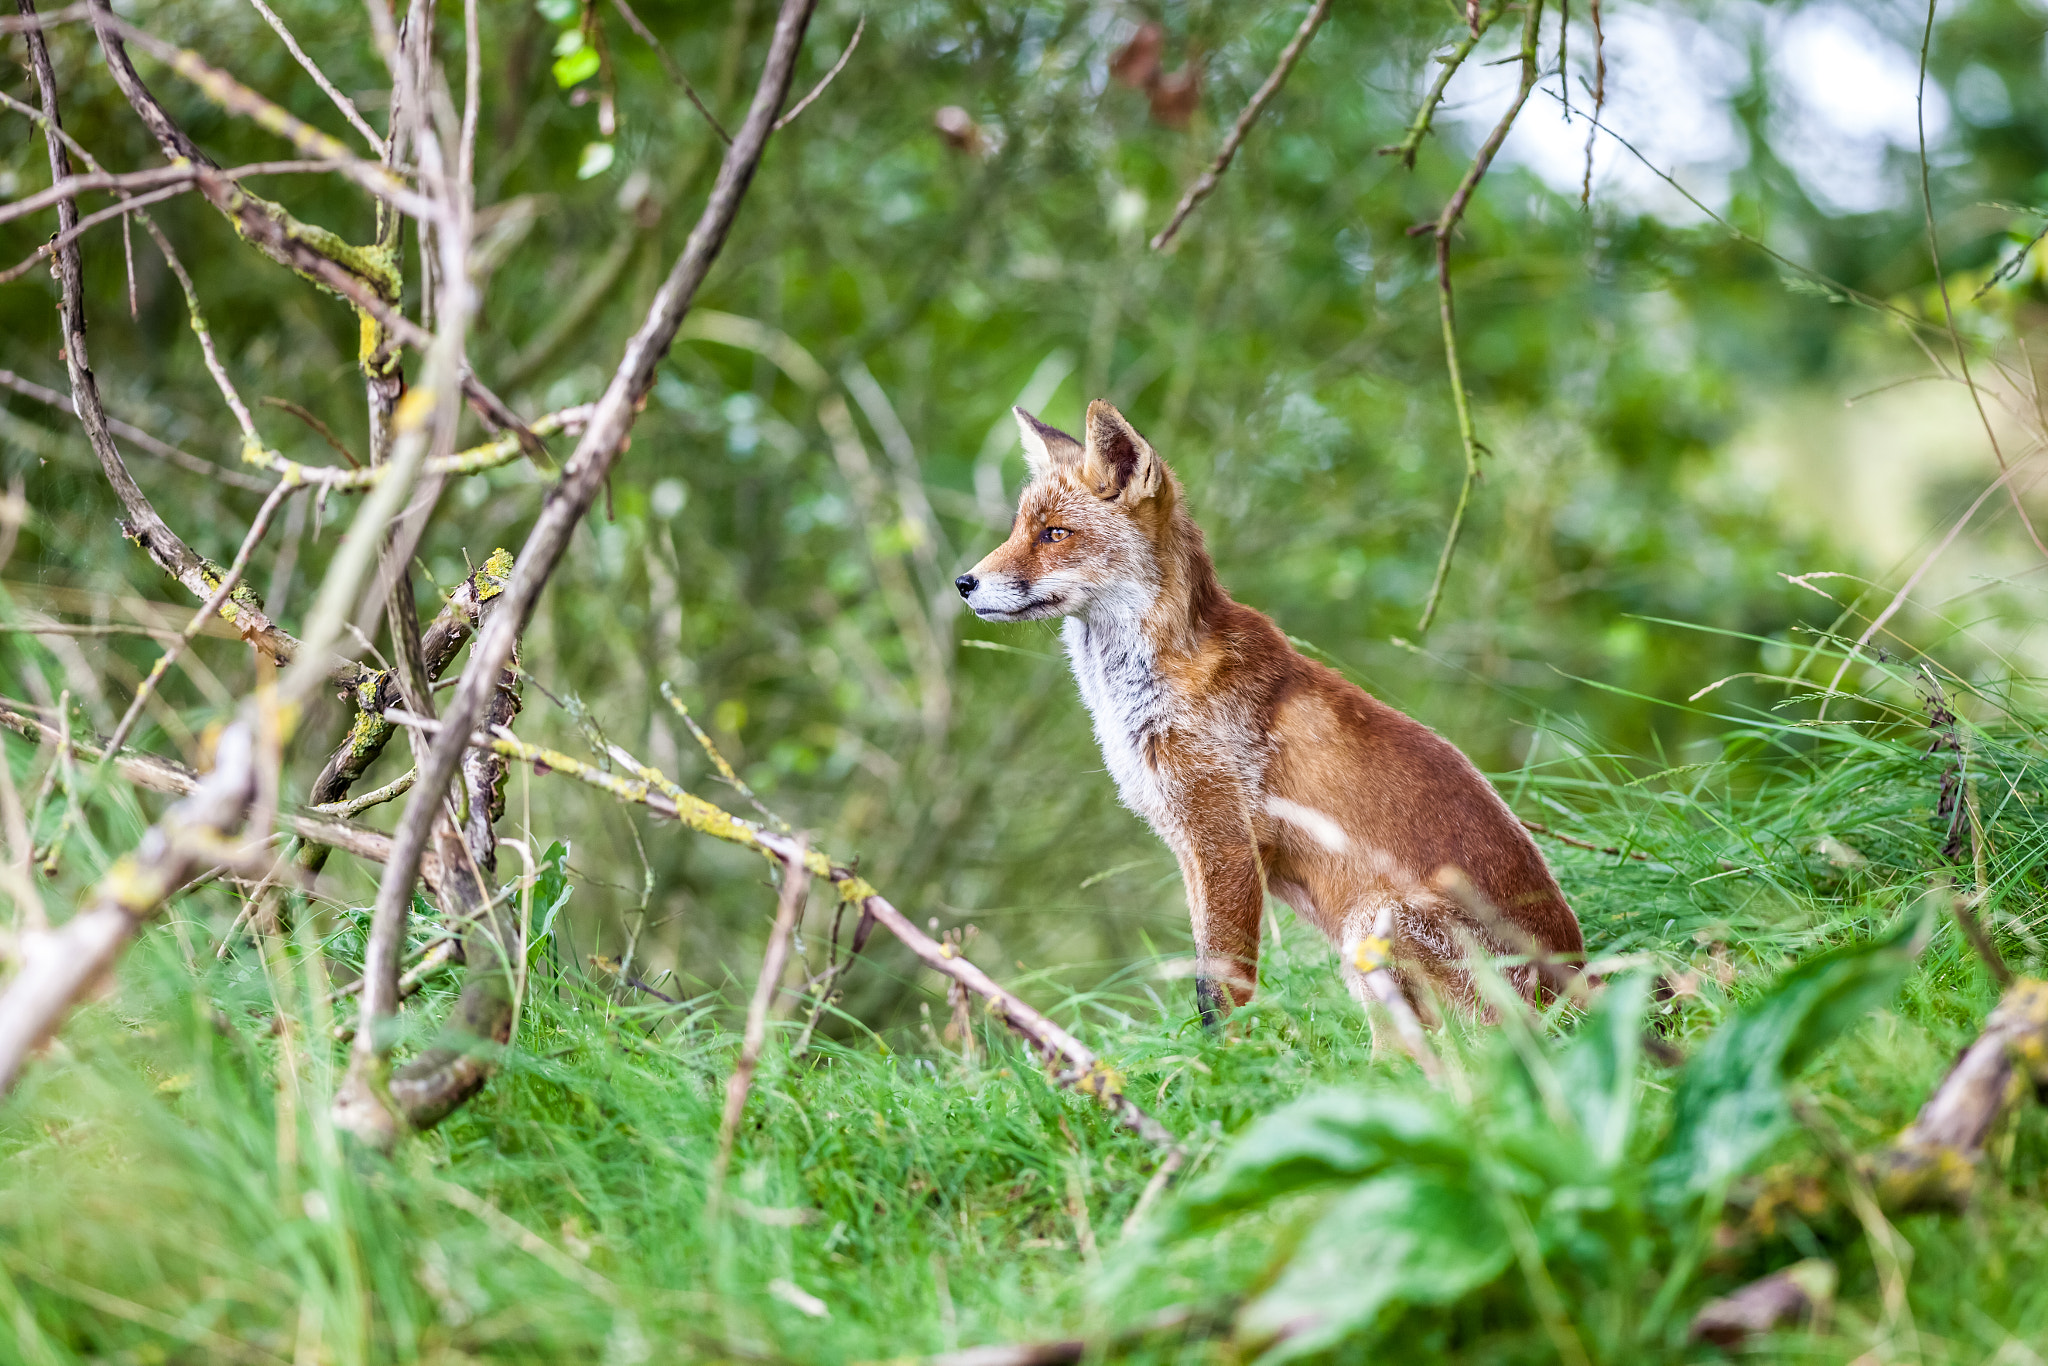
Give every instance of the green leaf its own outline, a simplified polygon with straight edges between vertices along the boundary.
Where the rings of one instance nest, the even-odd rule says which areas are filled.
[[[1792,1122],[1785,1084],[1833,1039],[1891,998],[1919,952],[1916,932],[1924,917],[1914,917],[1890,937],[1822,954],[1802,962],[1781,976],[1767,995],[1721,1025],[1689,1063],[1679,1078],[1672,1126],[1650,1171],[1657,1197],[1673,1203],[1698,1197],[1746,1170]]]
[[[543,854],[532,890],[532,917],[529,930],[527,955],[529,967],[537,961],[551,938],[552,927],[573,890],[566,873],[567,845],[559,840],[551,843]]]
[[[564,55],[557,57],[552,66],[553,75],[560,89],[568,89],[590,78],[598,72],[600,64],[596,48],[582,44]]]
[[[1465,1130],[1435,1104],[1388,1092],[1328,1091],[1304,1097],[1261,1118],[1243,1131],[1211,1176],[1189,1190],[1174,1207],[1171,1229],[1177,1233],[1212,1223],[1231,1213],[1265,1203],[1282,1194],[1320,1184],[1368,1176],[1397,1161],[1462,1170],[1472,1162]]]
[[[1240,1313],[1239,1330],[1255,1342],[1287,1334],[1260,1357],[1260,1366],[1319,1351],[1370,1326],[1383,1309],[1396,1304],[1447,1304],[1499,1276],[1511,1261],[1510,1241],[1486,1192],[1475,1187],[1469,1174],[1409,1168],[1377,1176],[1338,1197],[1303,1239],[1275,1284]]]
[[[565,23],[576,16],[579,9],[578,0],[537,0],[536,9],[545,18],[555,23]]]
[[[1636,1074],[1641,1050],[1641,1034],[1651,986],[1651,973],[1639,972],[1612,981],[1599,1004],[1557,1065],[1559,1082],[1588,1151],[1602,1170],[1612,1169],[1625,1156],[1637,1112]]]

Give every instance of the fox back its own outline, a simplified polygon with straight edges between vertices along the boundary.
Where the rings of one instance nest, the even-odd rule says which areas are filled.
[[[1199,962],[1197,994],[1205,1020],[1253,996],[1267,890],[1332,939],[1360,1002],[1387,1000],[1391,981],[1407,1006],[1427,1017],[1436,998],[1469,1007],[1476,1001],[1467,962],[1474,953],[1526,959],[1507,974],[1528,995],[1583,953],[1580,927],[1529,835],[1470,761],[1453,744],[1294,649],[1272,621],[1224,592],[1174,473],[1111,404],[1091,403],[1082,441],[1015,409],[1031,474],[1009,538],[955,583],[970,608],[985,621],[1022,621],[1061,616],[1064,645],[1118,794],[1174,851],[1184,877]]]

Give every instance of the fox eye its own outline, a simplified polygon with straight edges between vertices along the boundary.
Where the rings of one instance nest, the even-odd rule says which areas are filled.
[[[1041,531],[1039,539],[1044,542],[1058,542],[1072,534],[1069,529],[1058,527],[1047,527]]]

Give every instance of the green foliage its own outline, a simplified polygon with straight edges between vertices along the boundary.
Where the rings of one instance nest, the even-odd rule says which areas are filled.
[[[1785,1088],[1814,1057],[1891,997],[1909,968],[1928,927],[1914,924],[1885,939],[1836,949],[1799,965],[1715,1029],[1677,1078],[1675,1099],[1661,1126],[1647,1115],[1636,1061],[1649,1002],[1649,975],[1636,971],[1614,983],[1573,1037],[1553,1046],[1513,1019],[1444,1092],[1413,1084],[1325,1093],[1281,1106],[1251,1125],[1162,1220],[1159,1244],[1212,1236],[1213,1226],[1239,1216],[1276,1216],[1308,1227],[1280,1234],[1276,1264],[1256,1275],[1237,1325],[1268,1363],[1316,1353],[1391,1324],[1403,1309],[1456,1305],[1493,1285],[1520,1259],[1527,1319],[1555,1318],[1544,1298],[1566,1287],[1592,1361],[1634,1362],[1669,1337],[1670,1315],[1696,1266],[1698,1235],[1715,1223],[1725,1190],[1781,1137],[1789,1117]],[[1287,1214],[1291,1196],[1320,1186],[1337,1188],[1303,1213]],[[1159,1254],[1143,1241],[1123,1283]]]

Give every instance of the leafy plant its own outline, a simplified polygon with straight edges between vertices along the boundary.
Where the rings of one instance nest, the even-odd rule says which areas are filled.
[[[1208,1177],[1192,1186],[1131,1249],[1117,1284],[1230,1222],[1266,1217],[1282,1227],[1278,1252],[1249,1284],[1235,1330],[1269,1364],[1385,1333],[1403,1310],[1485,1301],[1539,1322],[1565,1361],[1627,1361],[1666,1339],[1731,1180],[1756,1164],[1790,1125],[1787,1084],[1831,1042],[1895,993],[1924,942],[1926,919],[1913,917],[1887,937],[1814,956],[1783,974],[1764,995],[1728,1018],[1681,1071],[1669,1110],[1650,1104],[1639,1073],[1652,977],[1640,971],[1611,983],[1583,1027],[1561,1043],[1543,1039],[1518,1014],[1438,1092],[1411,1081],[1316,1093],[1269,1113],[1240,1135]]]

